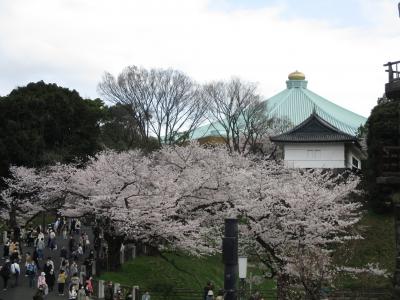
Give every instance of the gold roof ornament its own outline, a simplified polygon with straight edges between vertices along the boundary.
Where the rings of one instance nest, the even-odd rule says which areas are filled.
[[[288,77],[289,80],[305,80],[305,76],[304,73],[300,72],[296,70],[296,71],[289,74]]]

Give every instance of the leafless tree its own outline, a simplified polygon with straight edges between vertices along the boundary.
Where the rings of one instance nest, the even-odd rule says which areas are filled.
[[[174,144],[179,143],[191,137],[192,132],[201,124],[205,116],[205,105],[200,96],[198,85],[182,72],[170,69],[165,70],[161,69],[154,69],[148,70],[134,66],[130,66],[123,70],[116,80],[110,73],[105,73],[102,80],[98,86],[100,93],[108,100],[114,103],[128,104],[140,135],[144,140],[148,140],[151,136],[155,136],[160,144]]]
[[[270,116],[268,110],[266,103],[261,101],[261,97],[257,92],[257,85],[253,83],[245,82],[237,78],[233,78],[228,82],[215,82],[205,85],[203,91],[204,96],[209,104],[208,117],[211,125],[220,136],[223,137],[230,150],[245,153],[249,151],[259,151],[263,149],[262,146],[264,141],[269,141],[266,137],[274,133],[278,119]]]

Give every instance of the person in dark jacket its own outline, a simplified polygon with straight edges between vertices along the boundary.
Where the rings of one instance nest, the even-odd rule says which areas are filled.
[[[73,236],[71,234],[68,244],[70,256],[71,258],[72,254],[72,253],[75,249],[75,240]]]
[[[4,243],[3,250],[3,257],[6,258],[8,257],[10,253],[9,252],[10,240],[7,238],[6,242]]]
[[[213,290],[213,286],[211,282],[209,282],[211,281],[207,282],[207,284],[204,288],[203,291],[204,291],[203,295],[203,299],[206,300],[207,300],[207,298],[209,290]]]
[[[68,253],[67,249],[63,246],[60,252],[60,257],[66,259],[68,258]]]
[[[37,249],[35,248],[32,255],[32,258],[36,265],[39,270],[40,268],[39,261],[39,257]]]
[[[55,282],[55,276],[54,271],[52,268],[47,275],[47,272],[45,276],[46,278],[46,283],[48,284],[49,292],[53,291],[54,286]]]
[[[114,290],[113,285],[111,281],[109,281],[107,287],[105,289],[105,298],[103,299],[108,300],[113,300],[114,296]]]
[[[3,289],[6,290],[7,290],[8,285],[8,281],[11,275],[11,263],[9,259],[7,259],[2,267],[0,271],[0,274],[3,280]]]
[[[39,288],[33,297],[33,300],[42,300],[44,299],[43,296],[44,295],[43,290],[40,289]]]

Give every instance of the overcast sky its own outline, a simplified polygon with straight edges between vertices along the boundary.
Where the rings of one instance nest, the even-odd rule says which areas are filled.
[[[400,60],[400,23],[396,0],[140,0],[0,0],[0,95],[5,96],[15,87],[25,85],[29,82],[42,80],[77,90],[84,97],[99,97],[96,88],[105,70],[117,75],[127,65],[136,65],[148,68],[173,68],[181,70],[201,83],[238,76],[246,80],[257,82],[263,97],[268,98],[285,88],[285,82],[289,73],[297,69],[305,73],[309,89],[334,102],[364,116],[368,116],[378,97],[382,95],[387,76],[382,65],[388,61]]]

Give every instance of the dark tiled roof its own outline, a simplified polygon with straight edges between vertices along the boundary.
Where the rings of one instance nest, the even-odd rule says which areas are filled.
[[[314,112],[312,115],[300,124],[292,129],[284,133],[270,138],[274,142],[289,142],[298,143],[303,142],[307,143],[316,142],[357,142],[357,138],[338,129],[327,122],[320,117]]]

